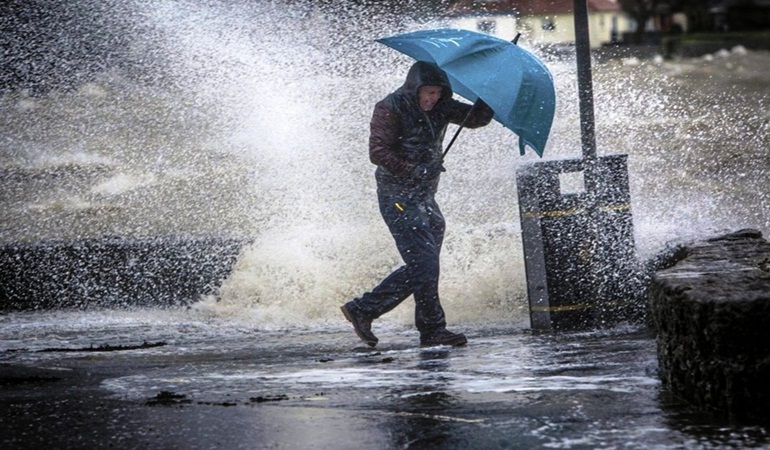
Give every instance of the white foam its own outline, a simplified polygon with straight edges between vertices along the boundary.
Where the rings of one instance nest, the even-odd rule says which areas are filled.
[[[121,173],[115,175],[109,179],[91,188],[91,193],[106,195],[115,195],[130,191],[137,188],[151,186],[156,182],[156,177],[152,174],[131,174]]]

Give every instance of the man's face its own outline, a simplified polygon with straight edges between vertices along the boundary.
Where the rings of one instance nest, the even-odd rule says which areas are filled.
[[[424,111],[430,111],[435,105],[441,97],[442,87],[438,86],[427,85],[419,87],[419,102],[420,108]]]

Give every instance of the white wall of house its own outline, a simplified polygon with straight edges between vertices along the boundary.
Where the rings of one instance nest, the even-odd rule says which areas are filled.
[[[597,12],[589,15],[589,30],[591,46],[596,47],[615,41],[621,38],[624,33],[630,32],[633,25],[632,20],[624,14],[616,12]]]
[[[465,29],[475,31],[486,32],[506,40],[512,40],[516,35],[519,30],[517,26],[516,19],[512,16],[476,16],[470,17],[455,18],[450,20],[449,25],[451,27]],[[485,24],[494,24],[492,29],[485,27]]]
[[[525,16],[521,18],[522,30],[522,36],[531,36],[530,40],[535,44],[565,44],[575,42],[574,25],[573,16],[568,14],[557,14],[559,15],[541,16]]]
[[[522,16],[518,19],[512,15],[501,15],[479,16],[456,18],[450,22],[449,26],[477,31],[487,32],[503,39],[512,40],[519,31],[522,35],[521,39],[532,45],[557,44],[569,44],[575,42],[575,33],[574,20],[572,14],[560,14],[548,16]],[[591,48],[595,48],[610,42],[624,33],[632,30],[632,21],[624,14],[617,12],[594,12],[589,14],[589,36]],[[618,34],[613,37],[613,26]]]

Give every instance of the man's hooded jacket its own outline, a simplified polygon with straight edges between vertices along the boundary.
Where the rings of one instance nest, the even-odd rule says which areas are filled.
[[[419,180],[411,176],[416,165],[441,160],[443,151],[442,146],[448,123],[461,124],[472,106],[453,99],[452,92],[446,73],[433,64],[418,61],[410,68],[404,84],[398,89],[376,104],[370,126],[369,154],[371,162],[377,165],[376,177],[379,190],[397,192],[414,191],[434,195],[438,184],[438,176],[432,180]],[[467,119],[464,126],[468,128],[475,128],[487,125],[492,120],[493,111],[480,100]],[[419,105],[419,89],[423,86],[442,86],[442,94],[440,99],[430,111],[422,111]]]

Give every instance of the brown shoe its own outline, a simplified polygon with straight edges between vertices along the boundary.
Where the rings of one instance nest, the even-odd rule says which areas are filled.
[[[349,303],[342,306],[341,310],[346,319],[351,322],[358,337],[364,342],[371,347],[375,347],[378,343],[378,339],[371,331],[371,320],[364,317],[360,314],[357,314],[357,311],[355,307],[348,306]]]
[[[467,339],[465,335],[461,333],[454,333],[445,329],[441,329],[422,337],[421,335],[420,342],[421,347],[428,347],[444,345],[453,346],[462,346],[467,343]]]

